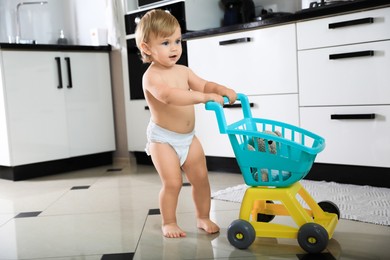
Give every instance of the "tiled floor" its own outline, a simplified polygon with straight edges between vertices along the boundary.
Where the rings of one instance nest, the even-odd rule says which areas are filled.
[[[152,166],[137,166],[133,164],[126,167],[107,166],[18,182],[0,180],[0,259],[45,259],[60,260],[71,259],[75,260],[112,259],[327,259],[387,259],[390,255],[390,227],[341,220],[327,249],[321,255],[306,255],[294,239],[273,239],[259,238],[246,250],[238,250],[231,246],[227,239],[227,228],[232,221],[237,219],[240,204],[213,200],[211,216],[221,227],[220,234],[208,235],[195,227],[194,208],[191,198],[191,187],[183,186],[177,211],[179,223],[187,233],[187,237],[180,239],[167,239],[161,235],[158,199],[160,179]],[[241,175],[224,173],[211,172],[209,176],[213,191],[243,183]]]

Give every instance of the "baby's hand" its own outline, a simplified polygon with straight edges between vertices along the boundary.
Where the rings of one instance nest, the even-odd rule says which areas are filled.
[[[217,102],[218,103],[222,105],[223,107],[224,103],[224,100],[222,96],[214,93],[207,93],[206,96],[206,102],[211,101]]]
[[[237,94],[233,89],[227,88],[225,95],[228,97],[230,104],[236,103],[235,102],[237,98]]]

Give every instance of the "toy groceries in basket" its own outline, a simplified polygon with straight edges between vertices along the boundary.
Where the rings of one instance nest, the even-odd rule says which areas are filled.
[[[219,129],[221,134],[227,134],[245,182],[249,186],[244,195],[240,211],[240,219],[233,221],[228,229],[228,240],[234,246],[241,249],[249,247],[257,237],[296,238],[300,246],[309,253],[318,253],[324,250],[332,237],[340,215],[338,207],[330,201],[316,202],[298,181],[307,175],[311,168],[317,154],[325,148],[325,139],[307,130],[285,123],[267,119],[252,117],[248,97],[243,94],[238,94],[238,99],[241,103],[243,118],[236,122],[227,125],[223,107],[214,101],[206,103],[206,109],[215,111]],[[271,223],[275,216],[290,216],[295,222],[294,226],[277,223]]]

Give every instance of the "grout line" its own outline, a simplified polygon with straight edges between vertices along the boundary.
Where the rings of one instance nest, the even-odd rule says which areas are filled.
[[[148,213],[146,217],[140,233],[140,235],[135,248],[134,251],[134,256],[137,251],[139,244],[145,228],[148,218],[151,215],[156,215],[160,214],[160,209],[149,209]]]

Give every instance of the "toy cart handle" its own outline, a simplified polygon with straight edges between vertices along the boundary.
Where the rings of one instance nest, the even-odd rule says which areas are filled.
[[[221,134],[226,134],[226,130],[227,126],[226,120],[223,108],[219,103],[212,101],[208,101],[205,105],[206,110],[211,110],[215,111],[218,123],[219,129]],[[250,109],[250,105],[248,99],[248,98],[245,94],[239,93],[237,95],[237,100],[241,101],[241,106],[243,113],[244,118],[252,118],[252,114]],[[230,100],[226,97],[224,97],[224,104],[228,104]]]

